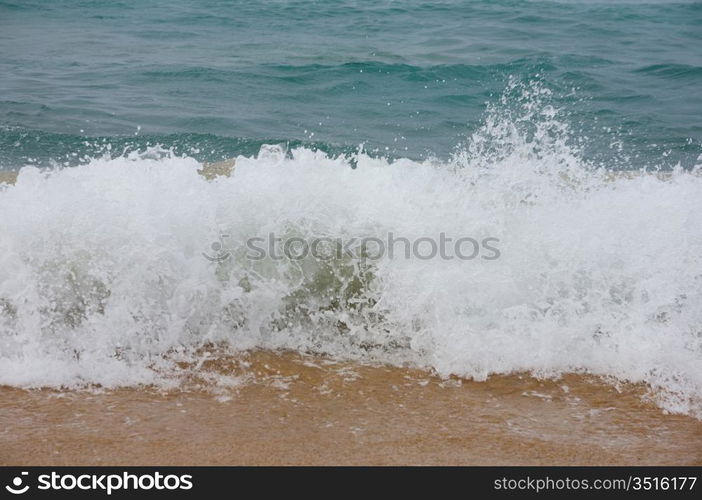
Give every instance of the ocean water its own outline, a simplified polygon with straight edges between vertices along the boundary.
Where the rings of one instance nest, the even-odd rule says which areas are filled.
[[[581,1],[405,1],[127,2],[2,0],[0,8],[0,170],[20,170],[16,185],[0,185],[0,383],[19,386],[177,384],[193,361],[253,348],[286,349],[344,359],[413,365],[480,380],[497,373],[530,372],[540,377],[582,372],[650,385],[653,399],[667,410],[702,416],[702,91],[702,6],[699,2]],[[273,234],[304,239],[370,237],[436,238],[442,232],[453,237],[497,238],[500,258],[467,260],[344,256],[331,260],[247,259],[247,241]],[[203,163],[236,158],[233,175],[208,181],[197,173]]]
[[[587,143],[589,157],[622,163],[624,168],[681,164],[690,168],[702,151],[702,51],[702,6],[697,1],[435,1],[268,0],[263,2],[155,0],[134,2],[1,0],[0,5],[0,126],[0,168],[16,168],[26,162],[72,164],[103,151],[104,143],[113,145],[112,153],[159,143],[200,160],[216,160],[240,154],[255,154],[263,142],[316,146],[333,153],[355,150],[361,143],[370,151],[387,156],[423,159],[431,155],[446,159],[481,123],[486,104],[500,96],[512,77],[524,82],[539,76],[555,94],[554,104],[568,110],[570,124]]]

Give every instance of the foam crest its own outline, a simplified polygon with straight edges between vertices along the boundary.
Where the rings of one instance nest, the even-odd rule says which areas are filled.
[[[202,178],[198,161],[157,149],[116,157],[95,158],[85,165],[52,171],[23,167],[15,185],[0,187],[0,383],[21,386],[176,384],[187,370],[183,362],[195,360],[212,345],[225,354],[251,348],[284,349],[326,354],[334,357],[419,365],[447,374],[483,379],[491,374],[527,371],[543,377],[576,371],[649,384],[656,402],[671,411],[700,415],[702,403],[702,231],[702,178],[695,172],[676,170],[668,174],[614,175],[582,160],[560,111],[550,106],[547,89],[514,84],[489,112],[484,125],[449,162],[392,160],[363,155],[331,157],[320,151],[264,146],[256,157],[238,157],[231,177]],[[371,237],[438,238],[441,232],[453,238],[498,239],[499,259],[372,258],[346,254],[327,260],[249,259],[247,241],[268,236],[341,239]],[[210,259],[214,250],[227,252],[227,259]]]

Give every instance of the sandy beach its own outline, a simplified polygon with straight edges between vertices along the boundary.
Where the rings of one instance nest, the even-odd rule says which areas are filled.
[[[0,389],[0,465],[193,465],[338,464],[606,465],[702,465],[702,422],[690,417],[664,414],[661,409],[641,399],[646,390],[639,386],[624,386],[616,389],[593,378],[573,375],[554,381],[541,381],[528,376],[496,376],[483,383],[454,378],[445,380],[420,370],[330,362],[321,358],[265,352],[256,352],[203,367],[239,377],[244,369],[254,376],[244,384],[227,389],[197,388],[163,392],[148,388],[107,391],[73,391]]]

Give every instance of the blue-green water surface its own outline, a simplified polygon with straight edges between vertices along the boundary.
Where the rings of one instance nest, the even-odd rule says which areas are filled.
[[[343,0],[190,1],[0,0],[0,169],[14,169],[27,164],[73,164],[109,150],[111,155],[157,143],[205,161],[256,153],[262,144],[312,145],[334,154],[356,150],[362,144],[365,150],[386,157],[447,158],[483,121],[487,103],[496,102],[510,80],[538,82],[553,92],[553,103],[567,114],[572,134],[584,144],[587,158],[614,167],[695,165],[702,150],[702,2],[589,1]]]

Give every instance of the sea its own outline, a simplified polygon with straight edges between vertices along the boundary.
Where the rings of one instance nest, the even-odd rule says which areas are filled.
[[[177,387],[212,360],[254,351],[285,352],[346,362],[420,368],[441,376],[483,381],[495,375],[526,374],[546,379],[581,373],[614,384],[642,384],[662,410],[702,417],[702,5],[699,1],[577,0],[330,0],[194,1],[0,0],[0,329],[0,384],[22,388]],[[214,372],[207,383],[217,386],[244,382]],[[320,242],[333,250],[323,255],[286,250],[318,248]],[[290,245],[274,256],[273,242]]]

